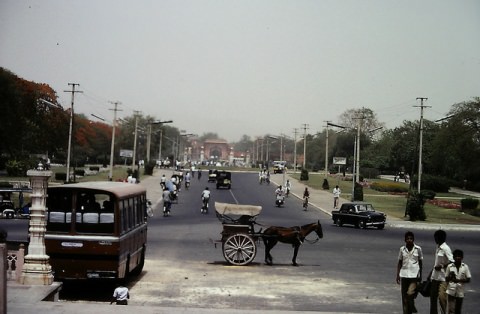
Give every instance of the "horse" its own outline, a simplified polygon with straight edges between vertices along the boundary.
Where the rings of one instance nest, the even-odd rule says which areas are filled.
[[[265,245],[265,262],[268,266],[273,264],[273,259],[270,253],[271,250],[279,241],[285,243],[291,244],[294,248],[294,254],[292,260],[293,266],[298,266],[296,259],[300,245],[304,242],[305,238],[313,231],[317,234],[318,238],[323,238],[323,232],[321,224],[318,219],[318,222],[305,225],[298,227],[299,226],[291,227],[281,227],[273,226],[269,227],[263,232],[262,237],[263,241]]]

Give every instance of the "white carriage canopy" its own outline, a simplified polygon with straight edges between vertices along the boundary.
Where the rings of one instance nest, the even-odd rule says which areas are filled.
[[[242,215],[255,216],[259,215],[262,209],[262,207],[261,206],[249,205],[244,205],[225,203],[215,202],[215,208],[218,214],[223,215]]]

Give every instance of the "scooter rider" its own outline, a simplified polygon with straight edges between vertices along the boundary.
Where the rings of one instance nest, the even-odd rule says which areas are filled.
[[[203,192],[202,192],[201,196],[202,200],[202,204],[201,213],[208,213],[208,206],[210,196],[210,192],[208,187],[207,186]]]
[[[276,198],[276,204],[279,208],[284,202],[284,190],[283,190],[281,185],[275,190]]]
[[[166,188],[165,188],[162,195],[163,201],[163,213],[164,217],[166,217],[170,215],[171,201],[171,192]]]
[[[185,185],[186,189],[188,189],[190,185],[191,177],[191,176],[190,172],[186,172],[188,173],[185,176]]]
[[[275,191],[276,196],[283,196],[284,192],[284,190],[283,190],[281,185],[279,185],[277,189]]]

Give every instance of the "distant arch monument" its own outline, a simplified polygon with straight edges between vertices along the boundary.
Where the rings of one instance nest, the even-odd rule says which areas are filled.
[[[217,161],[219,160],[228,161],[233,150],[230,146],[227,141],[220,139],[209,139],[204,141],[202,149],[203,156],[201,156],[201,160]]]

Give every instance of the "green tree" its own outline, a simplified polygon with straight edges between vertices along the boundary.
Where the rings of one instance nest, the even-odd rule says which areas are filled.
[[[469,187],[480,191],[480,162],[478,157],[480,154],[480,98],[477,97],[470,101],[454,104],[449,113],[450,118],[446,120],[441,124],[433,142],[434,147],[431,158],[431,169],[435,174],[454,179],[458,181],[463,187],[463,181],[466,180]]]

